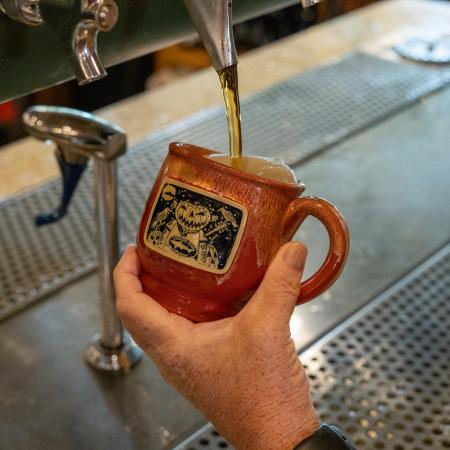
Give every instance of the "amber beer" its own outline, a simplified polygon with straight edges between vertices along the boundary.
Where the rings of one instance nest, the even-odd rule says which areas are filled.
[[[221,84],[225,107],[229,137],[229,156],[225,155],[215,155],[211,157],[215,160],[235,169],[276,180],[290,183],[295,181],[295,175],[287,165],[279,159],[266,158],[255,156],[243,156],[242,132],[241,123],[239,94],[237,65],[233,65],[220,70],[218,73]]]
[[[221,84],[225,106],[228,129],[229,137],[229,155],[230,153],[232,167],[238,168],[240,163],[240,159],[242,156],[242,135],[241,124],[240,107],[238,85],[238,80],[237,65],[233,65],[225,68],[218,72],[219,77]]]

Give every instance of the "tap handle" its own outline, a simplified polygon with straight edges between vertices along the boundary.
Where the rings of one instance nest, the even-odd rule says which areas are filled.
[[[38,213],[35,218],[35,223],[37,226],[41,226],[56,222],[65,216],[75,190],[82,175],[87,166],[87,159],[84,158],[78,162],[74,163],[69,162],[65,159],[63,151],[57,147],[55,154],[60,169],[62,180],[62,193],[60,205],[49,213]]]
[[[126,135],[122,129],[110,123],[91,114],[68,108],[39,105],[27,109],[22,117],[26,130],[35,137],[44,141],[52,141],[57,145],[56,156],[62,178],[63,190],[60,205],[50,213],[39,214],[36,218],[36,224],[40,226],[57,221],[65,215],[77,185],[83,173],[87,166],[87,162],[90,157],[106,161],[114,160],[126,152]]]
[[[122,129],[109,122],[89,113],[70,108],[41,105],[36,105],[27,109],[23,115],[23,121],[26,131],[33,136],[43,141],[52,140],[63,152],[65,157],[72,162],[72,155],[79,155],[87,158],[91,157],[106,160],[113,160],[126,152],[126,135]]]

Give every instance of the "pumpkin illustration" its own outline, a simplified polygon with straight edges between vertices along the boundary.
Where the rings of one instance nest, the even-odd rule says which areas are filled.
[[[177,221],[180,226],[185,232],[192,233],[197,232],[207,226],[210,221],[211,216],[209,211],[205,206],[197,205],[187,201],[183,201],[178,204],[175,212]]]

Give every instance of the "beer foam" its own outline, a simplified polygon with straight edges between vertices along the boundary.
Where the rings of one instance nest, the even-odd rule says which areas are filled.
[[[220,163],[244,172],[249,173],[274,180],[289,183],[296,183],[296,178],[294,173],[291,168],[278,158],[268,158],[259,156],[251,155],[238,158],[231,158],[230,156],[223,154],[212,154],[207,157]]]

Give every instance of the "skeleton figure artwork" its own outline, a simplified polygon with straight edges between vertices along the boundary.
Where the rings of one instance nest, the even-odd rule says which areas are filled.
[[[245,222],[246,214],[244,207],[232,201],[217,196],[174,180],[166,180],[162,185],[156,202],[148,222],[145,237],[147,247],[175,260],[183,262],[191,266],[216,273],[224,273],[228,268],[234,255]]]

